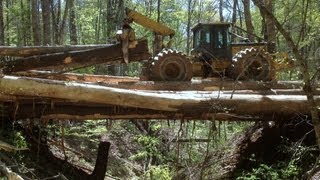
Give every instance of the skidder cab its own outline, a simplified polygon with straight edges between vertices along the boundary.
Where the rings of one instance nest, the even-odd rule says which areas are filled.
[[[232,52],[231,47],[230,36],[229,31],[230,23],[219,23],[215,24],[198,24],[192,29],[193,33],[193,49],[190,53],[194,56],[193,60],[194,70],[194,75],[206,77],[211,76],[215,74],[224,72],[225,69],[229,68],[232,63]]]

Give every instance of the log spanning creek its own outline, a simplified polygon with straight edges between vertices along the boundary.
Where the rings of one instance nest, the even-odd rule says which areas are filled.
[[[64,120],[63,119],[85,120],[108,119],[164,119],[209,120],[213,119],[231,121],[250,121],[273,120],[269,118],[277,116],[288,117],[304,115],[309,115],[310,110],[307,102],[307,98],[303,90],[301,82],[257,82],[251,81],[243,82],[228,80],[221,80],[216,78],[201,80],[193,80],[189,82],[165,82],[141,81],[137,78],[100,75],[92,75],[68,73],[58,74],[40,71],[21,72],[13,75],[3,75],[0,79],[0,101],[2,105],[2,116],[7,116],[18,119],[35,118]],[[316,91],[315,99],[318,103],[320,92]]]

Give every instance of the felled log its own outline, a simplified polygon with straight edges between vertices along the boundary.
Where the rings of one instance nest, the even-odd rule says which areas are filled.
[[[0,87],[2,94],[6,95],[17,96],[34,97],[51,98],[68,100],[73,102],[84,103],[82,102],[110,105],[125,107],[148,109],[160,111],[184,113],[185,115],[194,114],[199,116],[204,113],[219,113],[246,114],[271,114],[275,113],[290,114],[302,113],[303,114],[309,114],[310,109],[305,95],[275,95],[245,94],[224,94],[223,91],[202,92],[198,91],[173,91],[153,92],[123,89],[109,87],[97,85],[92,85],[79,83],[48,80],[32,78],[8,76],[5,76],[0,79]],[[319,96],[315,96],[317,103],[319,102]]]
[[[96,83],[113,87],[126,89],[149,90],[168,90],[175,91],[196,90],[200,91],[229,90],[259,90],[272,91],[278,89],[302,89],[303,83],[294,81],[265,82],[247,81],[234,81],[230,79],[226,79],[222,80],[219,78],[201,79],[203,80],[197,79],[190,81],[180,81],[176,82],[168,81],[139,81],[139,78],[134,77],[120,76],[98,75],[85,74],[67,73],[54,73],[47,71],[29,71],[25,72],[19,72],[14,75],[21,76],[48,79],[54,80],[69,81],[83,82],[90,83]]]
[[[85,67],[97,64],[107,64],[121,62],[123,61],[123,53],[121,48],[121,44],[110,45],[110,46],[92,49],[86,50],[66,52],[27,57],[5,62],[2,66],[2,72],[8,74],[8,73],[38,69],[46,69],[55,70],[60,72],[78,68]],[[141,40],[135,48],[129,49],[129,57],[130,61],[139,61],[148,59],[151,56],[148,52],[147,40]]]
[[[56,46],[26,46],[20,47],[4,46],[0,46],[0,56],[6,56],[21,57],[25,57],[37,55],[49,54],[63,52],[75,51],[92,49],[96,48],[107,47],[111,45],[109,44],[96,44],[92,45],[76,45]]]
[[[6,107],[7,115],[13,119],[27,119],[33,118],[67,120],[88,120],[111,119],[115,120],[136,119],[146,119],[150,120],[154,119],[161,120],[173,119],[196,120],[211,120],[213,119],[225,121],[258,121],[265,120],[259,116],[255,116],[239,115],[228,113],[206,113],[192,114],[188,113],[160,111],[147,109],[122,107],[118,106],[91,104],[80,104],[76,102],[72,103],[68,103],[69,105],[64,104],[66,103],[50,103],[50,101],[46,103],[42,102],[36,103],[25,103],[19,99],[18,103],[6,103]]]
[[[28,71],[26,72],[21,72],[15,73],[15,75],[20,76],[31,77],[38,78],[55,80],[68,81],[72,81],[90,83],[97,83],[112,84],[116,84],[122,82],[135,82],[139,81],[139,78],[134,77],[122,76],[100,75],[87,74],[67,73],[55,73],[48,71]]]

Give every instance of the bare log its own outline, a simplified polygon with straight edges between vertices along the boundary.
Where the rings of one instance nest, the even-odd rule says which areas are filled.
[[[132,90],[115,88],[97,85],[93,85],[69,82],[10,76],[5,76],[0,79],[0,87],[2,94],[16,96],[37,97],[62,99],[80,103],[91,103],[136,108],[155,110],[160,111],[181,113],[187,116],[199,116],[204,113],[229,113],[241,115],[242,114],[271,114],[275,113],[290,114],[300,113],[305,114],[309,114],[309,109],[307,105],[307,100],[305,95],[271,95],[249,94],[226,94],[221,91],[204,92],[196,91],[170,91],[156,92]],[[316,96],[317,103],[319,103],[319,96]]]
[[[20,76],[32,77],[39,78],[57,80],[66,81],[73,81],[91,83],[96,83],[108,86],[119,88],[127,89],[150,90],[169,90],[173,91],[196,90],[200,91],[229,90],[262,90],[273,91],[277,89],[301,89],[303,85],[302,82],[292,81],[266,82],[234,81],[230,79],[221,80],[220,78],[213,78],[200,80],[184,81],[173,82],[171,81],[166,82],[164,81],[139,81],[139,78],[122,76],[95,75],[86,74],[66,73],[54,73],[47,71],[30,71],[26,72],[19,72],[14,74]]]
[[[121,47],[121,44],[115,44],[115,45],[87,50],[75,51],[58,53],[27,57],[5,62],[2,66],[2,71],[8,74],[8,73],[38,69],[48,69],[60,71],[67,71],[71,69],[79,68],[97,64],[104,64],[122,62],[123,60],[123,55]],[[129,55],[130,61],[139,61],[148,59],[151,55],[148,53],[147,40],[141,40],[136,47],[129,50]]]
[[[258,121],[263,120],[261,116],[239,115],[228,113],[210,113],[188,114],[180,112],[170,112],[153,110],[147,109],[122,107],[116,106],[108,106],[89,104],[80,106],[79,103],[70,104],[68,105],[57,103],[52,104],[48,103],[44,104],[23,104],[19,103],[18,108],[15,103],[11,104],[12,105],[7,104],[7,109],[9,116],[15,119],[21,119],[36,118],[47,119],[70,120],[88,120],[111,119],[115,120],[138,119],[145,119],[150,120],[154,119],[161,120],[174,119],[195,120],[211,120],[213,119],[225,121]]]
[[[4,46],[0,46],[0,56],[6,56],[21,57],[25,57],[39,55],[49,54],[63,52],[75,51],[92,49],[111,46],[113,44],[95,44],[91,45],[80,45],[60,46],[26,46],[22,47]]]
[[[67,73],[55,73],[48,71],[29,71],[25,72],[19,72],[14,74],[18,76],[32,77],[37,78],[48,79],[66,81],[73,81],[89,83],[117,84],[123,82],[135,82],[139,81],[139,78],[134,77],[122,76],[99,75],[87,74]]]

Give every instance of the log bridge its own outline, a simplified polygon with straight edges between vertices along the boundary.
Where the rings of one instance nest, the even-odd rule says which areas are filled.
[[[260,121],[265,120],[271,121],[273,117],[279,116],[289,118],[295,116],[308,116],[310,111],[305,93],[302,91],[302,82],[255,82],[251,81],[243,82],[217,78],[207,79],[194,79],[190,82],[166,82],[140,81],[139,78],[69,73],[66,72],[79,68],[100,64],[113,64],[117,62],[123,62],[123,55],[120,44],[112,45],[79,46],[57,47],[0,47],[0,55],[9,60],[2,60],[0,67],[2,71],[0,77],[0,94],[1,116],[16,119],[26,119],[35,118],[59,120],[81,120],[112,119],[116,120],[137,119],[152,119],[173,120],[177,119],[190,120]],[[135,48],[129,50],[130,61],[143,61],[150,57],[146,41],[141,40]],[[316,91],[316,101],[320,102],[320,92]]]

